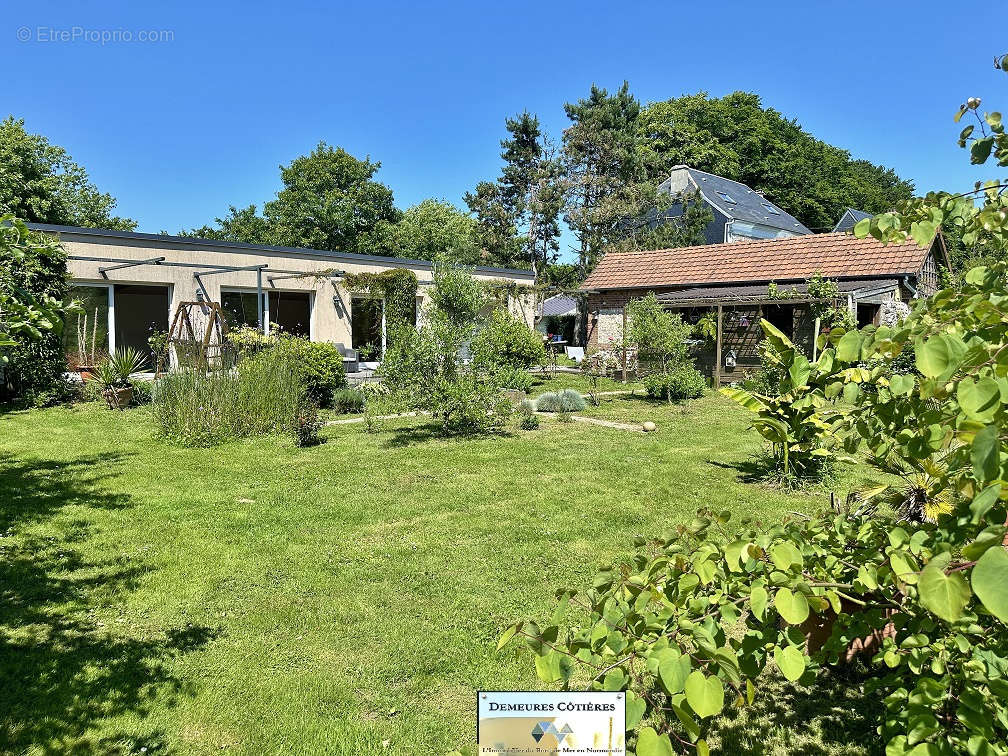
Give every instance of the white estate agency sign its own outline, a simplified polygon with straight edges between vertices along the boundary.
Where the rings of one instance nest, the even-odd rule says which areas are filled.
[[[625,756],[625,694],[620,692],[505,692],[479,691],[478,696],[478,729],[477,736],[480,756],[548,756],[553,754]]]

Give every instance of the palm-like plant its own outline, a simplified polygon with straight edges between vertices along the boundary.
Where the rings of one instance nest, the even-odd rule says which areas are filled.
[[[135,349],[129,347],[124,349],[116,350],[115,354],[111,356],[99,365],[96,374],[96,380],[106,389],[124,388],[130,386],[130,375],[142,371],[146,365],[146,359]]]

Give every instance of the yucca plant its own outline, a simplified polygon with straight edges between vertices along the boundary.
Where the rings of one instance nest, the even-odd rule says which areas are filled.
[[[95,375],[95,380],[101,387],[103,395],[111,408],[122,409],[130,404],[132,400],[132,384],[130,380],[131,375],[144,369],[146,362],[145,358],[136,350],[132,348],[121,349],[98,365]]]

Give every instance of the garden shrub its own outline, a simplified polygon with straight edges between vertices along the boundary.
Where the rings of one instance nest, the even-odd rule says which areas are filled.
[[[395,339],[391,339],[379,372],[383,383],[400,398],[403,405],[413,410],[428,412],[440,423],[443,433],[483,432],[500,426],[511,410],[509,401],[501,395],[496,372],[464,358],[464,348],[473,338],[479,326],[480,316],[487,301],[486,289],[468,273],[456,266],[438,260],[434,268],[434,286],[430,292],[430,305],[422,329],[399,326]]]
[[[521,391],[527,393],[531,390],[533,382],[531,374],[525,370],[520,368],[499,368],[494,371],[494,382],[502,389]]]
[[[56,239],[39,232],[31,231],[23,224],[6,215],[0,218],[0,301],[4,306],[0,311],[0,332],[7,330],[7,317],[22,315],[21,308],[14,308],[20,300],[30,305],[24,312],[23,330],[30,334],[30,338],[13,340],[5,346],[0,364],[0,398],[36,406],[43,406],[66,400],[73,394],[64,377],[67,365],[61,334],[63,324],[56,311],[45,303],[56,304],[69,297],[70,289],[66,254]]]
[[[278,359],[286,360],[294,369],[301,384],[304,398],[320,407],[327,408],[331,406],[334,392],[346,386],[346,380],[342,354],[334,344],[322,342],[312,342],[303,338],[285,335],[269,336],[257,342],[250,339],[245,347],[246,352],[245,363],[260,360],[272,362]]]
[[[769,346],[763,349],[763,357],[768,363],[768,374],[779,376],[779,383],[766,395],[732,387],[721,388],[721,392],[757,414],[751,425],[770,445],[773,465],[781,483],[811,482],[821,479],[828,470],[829,446],[833,438],[832,428],[820,411],[837,393],[828,398],[811,379],[813,371],[811,363],[784,334],[764,319],[761,323]],[[832,351],[825,350],[819,364],[825,364],[832,359]]]
[[[703,395],[706,388],[706,382],[702,374],[691,364],[687,363],[678,365],[666,373],[653,373],[644,377],[645,390],[648,396],[673,402],[697,398]]]
[[[337,414],[358,414],[363,411],[365,404],[365,398],[363,393],[359,390],[355,388],[343,388],[334,392],[332,398],[331,407]]]
[[[132,380],[133,392],[133,404],[138,406],[150,404],[152,400],[153,381],[143,380]]]
[[[586,399],[578,392],[569,388],[554,392],[548,392],[541,395],[536,399],[536,409],[541,412],[574,412],[583,411],[587,406]]]
[[[310,401],[304,401],[296,413],[292,427],[292,433],[296,446],[303,448],[318,445],[323,440],[319,433],[324,424],[319,415],[319,408]]]
[[[542,337],[504,308],[494,310],[488,320],[474,337],[471,347],[474,362],[486,369],[509,369],[513,371],[524,369],[544,362],[546,355]]]
[[[539,417],[535,414],[536,410],[535,403],[528,399],[524,399],[516,409],[517,421],[519,427],[523,430],[534,430],[539,428],[540,424]]]
[[[887,756],[987,755],[1008,752],[1008,396],[1008,265],[970,270],[960,291],[947,289],[917,303],[910,318],[898,327],[836,328],[820,339],[821,355],[811,364],[772,325],[762,324],[786,364],[781,396],[772,400],[735,389],[723,390],[756,414],[756,428],[794,462],[813,449],[854,462],[892,456],[920,476],[894,479],[812,516],[796,514],[775,525],[732,519],[730,512],[704,510],[669,536],[636,538],[633,558],[602,569],[586,592],[562,588],[548,626],[524,619],[505,630],[498,647],[523,637],[535,655],[535,670],[543,682],[568,684],[584,672],[595,690],[626,691],[628,743],[638,755],[709,752],[705,738],[724,709],[749,707],[760,693],[759,676],[774,668],[787,682],[805,685],[823,670],[859,657],[869,674],[834,677],[881,704],[876,729]],[[918,374],[892,372],[887,364],[913,345]],[[932,505],[934,523],[920,515]]]
[[[201,369],[181,369],[157,379],[153,391],[152,412],[163,434],[177,443],[187,446],[211,446],[227,440],[289,431],[299,406],[304,400],[304,385],[297,367],[282,350],[269,349],[250,359],[242,360],[236,369],[211,372]]]

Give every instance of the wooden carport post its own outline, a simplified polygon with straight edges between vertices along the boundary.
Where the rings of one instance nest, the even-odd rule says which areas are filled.
[[[716,339],[715,362],[715,373],[714,377],[715,383],[715,390],[721,387],[721,360],[723,307],[720,302],[717,306],[717,328]]]

